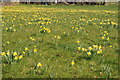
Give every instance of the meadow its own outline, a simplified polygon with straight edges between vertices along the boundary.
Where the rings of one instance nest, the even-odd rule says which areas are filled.
[[[3,78],[118,78],[118,22],[118,9],[117,5],[110,5],[106,6],[102,5],[97,5],[93,6],[89,5],[84,6],[80,5],[47,5],[49,6],[41,5],[25,5],[21,4],[16,6],[3,6],[2,9],[2,46],[2,54],[1,52],[2,60],[2,68]]]

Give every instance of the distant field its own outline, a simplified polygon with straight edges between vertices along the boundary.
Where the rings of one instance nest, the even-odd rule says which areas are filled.
[[[3,56],[2,61],[2,66],[3,78],[118,78],[118,29],[118,7],[114,5],[105,6],[99,5],[94,6],[68,5],[52,5],[48,6],[40,5],[19,5],[17,6],[3,6],[2,9],[2,46],[2,51],[1,55]]]

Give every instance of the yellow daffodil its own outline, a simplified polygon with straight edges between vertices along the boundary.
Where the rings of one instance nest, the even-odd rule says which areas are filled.
[[[104,31],[104,33],[107,33],[107,31]]]
[[[26,51],[29,50],[27,47],[25,49]]]
[[[35,52],[37,52],[37,49],[32,50]]]
[[[102,53],[102,50],[100,50],[96,52],[99,54]]]
[[[60,39],[61,37],[59,35],[57,39]]]
[[[77,47],[77,50],[80,50],[81,48],[82,47]]]
[[[76,43],[80,43],[80,41],[76,41]]]
[[[5,29],[8,30],[8,28]]]
[[[19,54],[16,52],[14,52],[13,55],[16,56]]]
[[[113,46],[108,46],[111,48]]]
[[[94,48],[90,47],[89,46],[89,50],[92,50]]]
[[[85,48],[82,48],[82,51],[85,51]]]
[[[71,65],[73,66],[75,63],[74,59],[73,61],[72,59]]]
[[[38,62],[37,67],[42,67],[43,66],[40,62],[39,64]]]
[[[110,40],[109,36],[107,39],[108,40]]]
[[[9,44],[11,42],[8,41],[5,43]]]
[[[91,54],[91,52],[87,52],[87,55],[90,56]]]
[[[19,57],[17,56],[15,56],[14,60],[18,60]]]
[[[27,52],[24,51],[21,53],[25,54]]]
[[[5,52],[2,52],[1,55],[4,56],[5,54]]]
[[[103,47],[100,45],[99,48],[100,49]]]
[[[24,57],[21,55],[20,54],[19,59],[22,59]]]
[[[12,30],[15,32],[16,32],[16,29]]]
[[[10,54],[9,50],[6,54],[9,55],[10,55]]]
[[[106,38],[102,36],[101,38],[104,39]]]

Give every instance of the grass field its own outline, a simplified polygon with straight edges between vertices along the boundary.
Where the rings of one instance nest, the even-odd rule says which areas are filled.
[[[94,6],[60,5],[52,5],[48,6],[40,5],[19,5],[17,6],[3,6],[2,9],[2,54],[1,52],[2,58],[2,66],[3,78],[118,78],[118,23],[118,9],[117,5],[99,6],[100,5]]]

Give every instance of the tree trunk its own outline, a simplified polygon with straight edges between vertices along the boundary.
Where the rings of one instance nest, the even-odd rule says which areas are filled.
[[[66,3],[64,4],[70,4],[65,1],[67,0],[62,0],[62,2]]]

